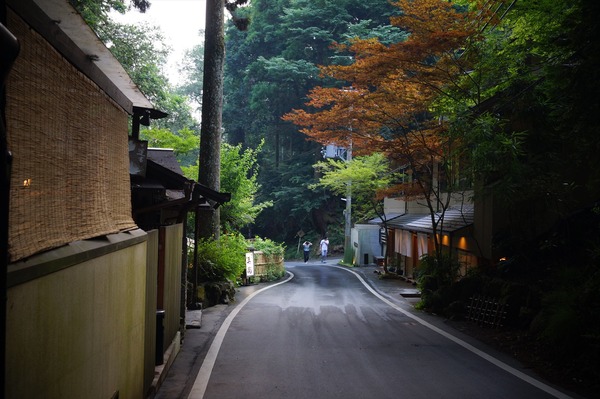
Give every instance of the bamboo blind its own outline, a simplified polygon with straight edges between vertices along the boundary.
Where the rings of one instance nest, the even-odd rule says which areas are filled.
[[[71,65],[38,34],[30,29],[19,17],[9,11],[9,26],[21,42],[21,52],[8,79],[6,113],[9,148],[13,154],[10,200],[9,231],[9,253],[12,263],[36,253],[75,241],[117,232],[135,227],[131,214],[127,129],[127,114],[91,81]]]

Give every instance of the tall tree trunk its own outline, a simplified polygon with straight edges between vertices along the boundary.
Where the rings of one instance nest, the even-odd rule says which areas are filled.
[[[220,156],[222,121],[223,87],[223,73],[225,53],[224,26],[224,0],[206,0],[206,19],[204,68],[202,106],[201,136],[199,160],[199,171],[198,182],[216,191],[220,191]],[[219,237],[220,215],[218,207],[214,212],[212,218],[200,221],[199,238]]]

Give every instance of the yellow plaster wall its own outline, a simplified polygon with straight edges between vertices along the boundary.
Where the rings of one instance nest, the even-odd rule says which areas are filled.
[[[146,281],[146,243],[143,242],[10,288],[8,292],[7,311],[7,347],[6,398],[111,398],[118,390],[119,398],[143,398],[144,346]]]

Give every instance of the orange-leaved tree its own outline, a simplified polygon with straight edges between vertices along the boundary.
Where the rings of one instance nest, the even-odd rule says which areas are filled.
[[[378,152],[384,153],[399,166],[403,166],[412,178],[387,189],[388,194],[421,200],[430,209],[436,257],[442,256],[438,232],[442,227],[443,216],[450,203],[456,183],[457,137],[449,133],[445,117],[440,110],[445,101],[457,101],[456,93],[460,93],[460,100],[474,103],[478,100],[468,98],[473,88],[469,72],[475,51],[470,51],[473,42],[478,40],[485,26],[494,22],[495,17],[490,6],[491,1],[486,2],[486,8],[473,1],[471,5],[439,0],[399,0],[393,3],[402,10],[401,16],[391,18],[391,23],[409,32],[408,40],[386,46],[375,39],[355,39],[348,45],[337,44],[338,49],[352,53],[355,61],[349,65],[336,65],[321,67],[321,73],[341,83],[340,87],[316,87],[310,92],[306,110],[297,109],[285,115],[284,119],[302,127],[301,131],[312,139],[323,144],[351,145],[356,154]]]

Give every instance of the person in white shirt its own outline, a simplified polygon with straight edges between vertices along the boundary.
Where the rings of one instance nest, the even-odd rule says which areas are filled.
[[[325,237],[320,241],[321,257],[321,262],[324,263],[326,259],[328,250],[329,241],[327,237]]]

